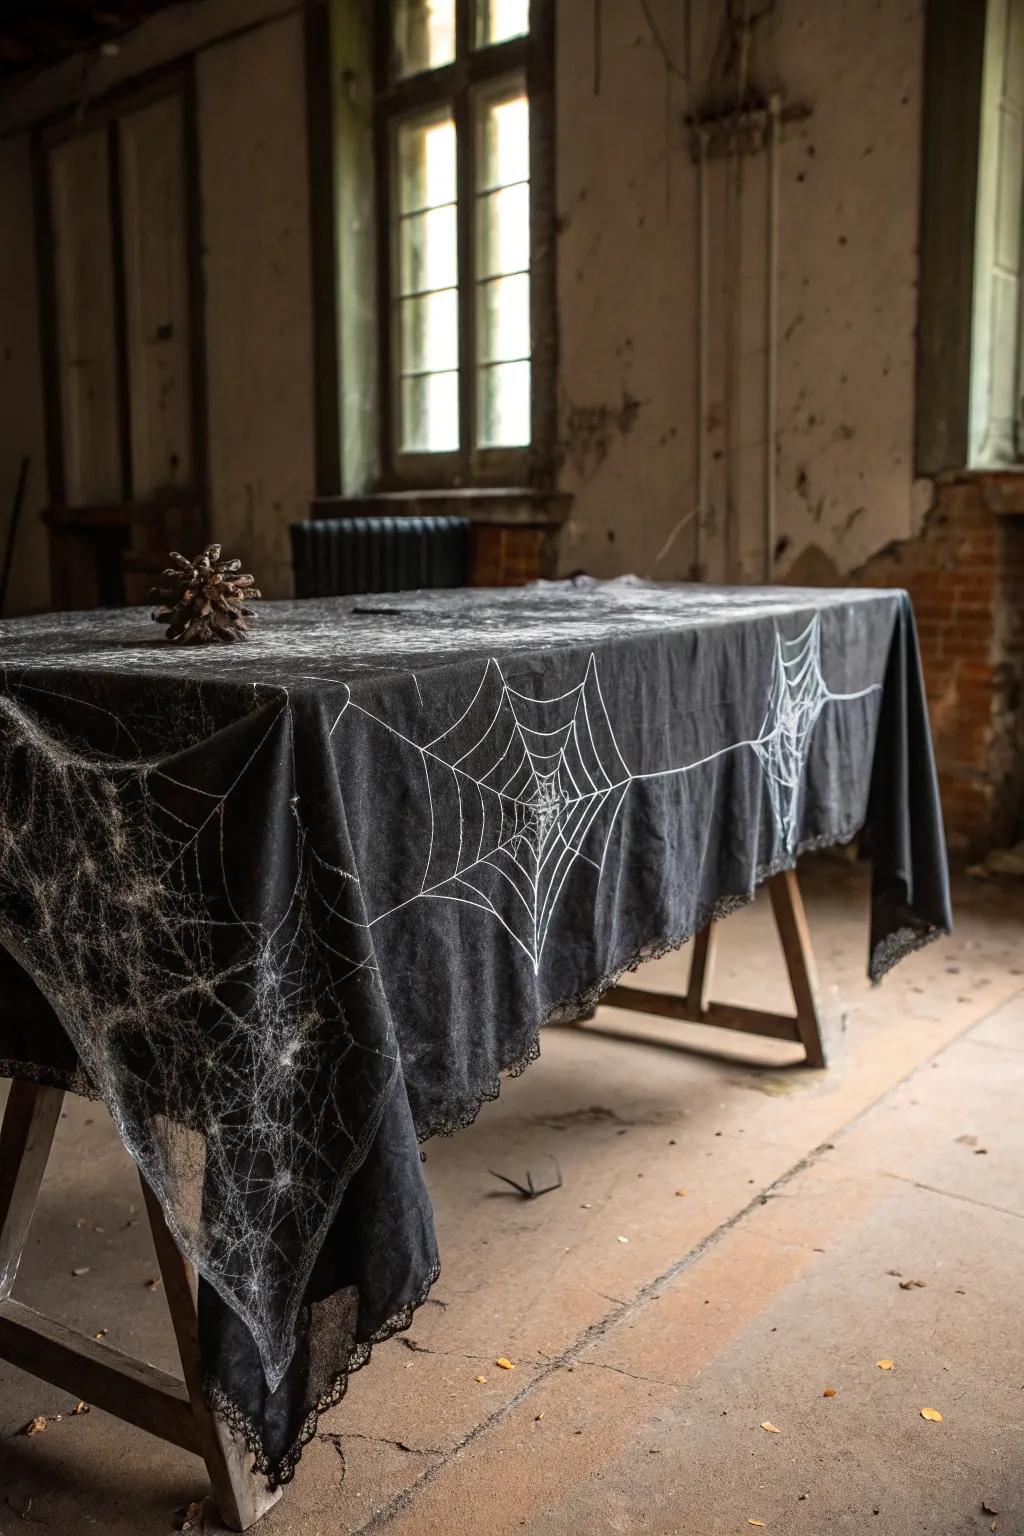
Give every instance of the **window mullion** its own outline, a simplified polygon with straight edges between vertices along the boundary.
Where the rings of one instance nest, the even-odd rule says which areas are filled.
[[[464,85],[454,101],[457,151],[457,198],[459,297],[459,368],[460,456],[464,475],[468,474],[474,455],[476,432],[475,384],[476,376],[475,250],[474,229],[475,203],[475,150],[470,89]],[[468,35],[468,15],[460,18],[460,44]],[[469,12],[465,0],[460,0],[462,9]]]

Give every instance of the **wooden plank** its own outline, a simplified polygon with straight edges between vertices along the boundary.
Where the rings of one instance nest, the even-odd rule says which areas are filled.
[[[655,992],[635,987],[618,985],[611,988],[600,998],[600,1005],[623,1008],[682,1021],[691,1021],[686,998],[674,994]]]
[[[117,123],[122,220],[115,237],[122,241],[126,352],[131,410],[124,413],[130,421],[132,495],[141,499],[193,484],[189,286],[185,209],[185,142],[182,93],[175,91],[123,115]]]
[[[786,870],[768,881],[775,920],[777,925],[796,1006],[796,1022],[799,1038],[804,1045],[809,1066],[824,1067],[826,1063],[821,1034],[816,974],[806,916],[795,870]]]
[[[796,1019],[791,1015],[774,1013],[766,1010],[751,1009],[731,1004],[713,1002],[708,1005],[700,1022],[717,1027],[798,1043],[801,1039]]]
[[[715,922],[709,922],[694,938],[686,998],[687,1017],[696,1022],[701,1021],[706,1007],[715,949],[716,927]]]
[[[100,128],[54,147],[48,155],[53,232],[58,359],[61,389],[65,499],[70,504],[117,500],[123,496],[113,260],[107,134]]]
[[[64,1096],[62,1091],[17,1079],[12,1083],[0,1132],[0,1299],[7,1298],[13,1287],[59,1117]]]
[[[693,1020],[689,1012],[687,999],[673,994],[650,991],[638,988],[616,986],[601,999],[602,1004],[685,1022],[694,1022],[792,1041],[800,1041],[796,1019],[792,1016],[713,1002],[707,1005],[701,1017]]]
[[[10,1298],[0,1301],[0,1356],[23,1370],[187,1450],[202,1454],[189,1396],[183,1384],[175,1378],[41,1314]]]
[[[226,1427],[209,1408],[203,1393],[193,1273],[177,1247],[165,1221],[159,1201],[143,1178],[142,1186],[164,1288],[180,1356],[199,1452],[205,1461],[222,1520],[233,1530],[243,1531],[256,1522],[281,1496],[281,1490],[269,1491],[264,1480],[251,1472],[251,1457],[241,1436]]]

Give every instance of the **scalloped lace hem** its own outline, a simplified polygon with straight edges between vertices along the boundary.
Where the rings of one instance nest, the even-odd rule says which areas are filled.
[[[869,963],[869,979],[876,984],[898,963],[910,954],[945,936],[946,930],[931,924],[923,924],[919,926],[905,925],[888,934],[873,947]]]
[[[503,1079],[521,1075],[540,1054],[540,1031],[551,1024],[569,1024],[590,1014],[607,991],[624,975],[683,946],[711,922],[721,920],[751,903],[763,882],[796,866],[799,856],[851,841],[861,829],[860,824],[838,834],[825,834],[802,840],[794,855],[783,856],[757,866],[751,891],[725,895],[699,908],[693,920],[684,927],[641,944],[626,961],[604,973],[601,978],[549,1009],[525,1050],[503,1063],[494,1079],[471,1100],[449,1106],[417,1134],[421,1144],[439,1135],[449,1136],[473,1124],[484,1104],[499,1098]],[[911,928],[903,928],[877,945],[870,959],[869,974],[874,981],[915,948],[942,935],[938,929],[925,936]],[[883,968],[876,974],[876,966],[881,963]]]
[[[214,1377],[206,1376],[203,1385],[206,1400],[218,1418],[241,1437],[253,1458],[253,1473],[265,1476],[271,1490],[291,1481],[304,1449],[316,1433],[320,1417],[324,1412],[340,1403],[346,1393],[350,1377],[370,1362],[374,1346],[409,1328],[416,1312],[424,1303],[440,1274],[440,1260],[434,1264],[416,1297],[396,1312],[366,1340],[355,1343],[345,1366],[335,1378],[330,1390],[321,1396],[309,1411],[296,1440],[281,1457],[273,1459],[267,1454],[260,1431],[253,1421]]]

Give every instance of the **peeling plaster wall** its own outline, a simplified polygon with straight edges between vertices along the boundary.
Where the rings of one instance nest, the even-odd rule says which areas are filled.
[[[303,23],[301,7],[283,7],[278,0],[206,0],[167,8],[122,38],[117,52],[90,51],[13,84],[0,95],[0,206],[4,218],[0,250],[0,560],[21,454],[31,453],[32,463],[7,610],[10,614],[43,609],[50,603],[47,536],[38,516],[46,502],[43,402],[29,124],[73,114],[80,105],[184,57],[195,56],[205,325],[210,522],[214,536],[237,547],[258,575],[266,596],[289,595],[292,587],[288,523],[305,515],[314,491],[312,310]]]
[[[593,0],[563,0],[559,7],[558,154],[561,487],[576,495],[561,564],[603,575],[629,570],[678,579],[699,569],[710,578],[758,579],[764,574],[766,295],[768,259],[768,157],[744,158],[738,195],[733,165],[717,159],[708,166],[708,397],[704,423],[696,422],[699,300],[698,182],[683,118],[720,80],[724,0],[692,0],[689,47],[682,0],[648,0],[656,37],[638,0],[601,7],[600,45],[595,47]],[[928,499],[913,487],[912,450],[923,9],[907,0],[819,0],[813,5],[777,0],[774,12],[756,25],[751,75],[758,88],[810,108],[808,118],[785,127],[779,167],[777,498],[775,578],[834,579],[856,568],[881,546],[916,533]],[[704,432],[709,482],[700,541],[696,537],[698,429]]]
[[[312,313],[302,20],[294,15],[201,54],[198,61],[212,529],[218,539],[243,553],[267,597],[291,593],[291,563],[288,524],[305,516],[314,492]]]

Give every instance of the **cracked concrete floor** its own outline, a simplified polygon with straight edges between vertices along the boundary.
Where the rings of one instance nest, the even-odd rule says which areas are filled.
[[[957,935],[918,953],[873,990],[864,979],[866,884],[862,870],[825,860],[807,870],[805,889],[831,1035],[832,1067],[823,1073],[790,1068],[792,1047],[601,1011],[594,1030],[549,1030],[540,1061],[466,1132],[427,1151],[445,1271],[408,1335],[381,1347],[307,1450],[295,1481],[259,1528],[269,1536],[386,1532],[390,1536],[640,1532],[663,1536],[723,1536],[737,1532],[1024,1533],[1024,1344],[1017,1296],[1024,1255],[1024,963],[1024,891],[963,881],[956,889]],[[160,1291],[146,1289],[154,1264],[132,1171],[102,1110],[70,1100],[15,1294],[169,1370],[177,1365]],[[74,1399],[0,1364],[0,1536],[31,1530],[147,1535],[172,1529],[174,1511],[207,1491],[197,1460],[95,1411],[28,1438],[15,1433],[32,1416],[67,1411]],[[724,924],[715,995],[785,1007],[786,986],[766,901]],[[543,1175],[553,1154],[562,1168],[563,1189],[531,1204],[504,1193],[486,1170]],[[686,976],[686,953],[647,967],[646,984],[680,987]],[[661,1044],[640,1045],[613,1037],[626,1024]]]

